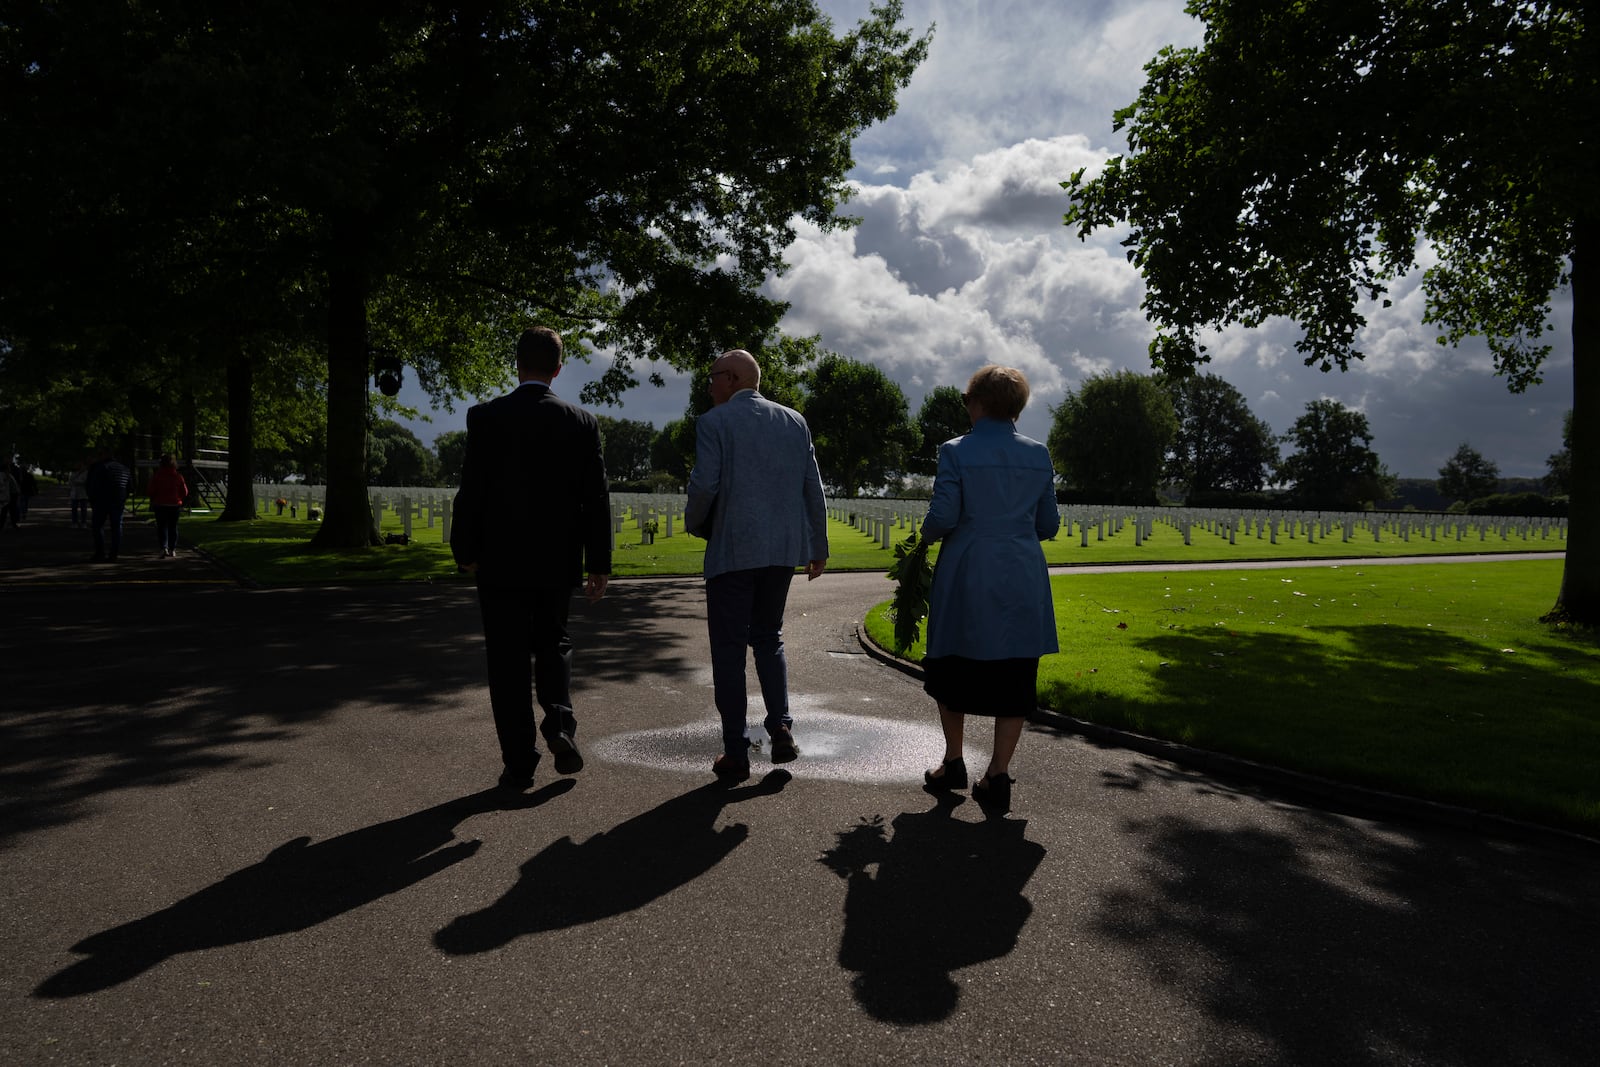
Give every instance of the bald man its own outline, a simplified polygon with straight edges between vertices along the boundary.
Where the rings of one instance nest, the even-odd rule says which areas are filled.
[[[803,567],[809,581],[823,574],[829,552],[823,489],[807,423],[799,413],[759,395],[760,369],[751,353],[738,349],[724,352],[712,365],[709,384],[714,407],[696,421],[696,464],[690,479],[685,524],[688,532],[706,539],[704,570],[715,701],[722,723],[724,752],[713,763],[715,777],[731,784],[750,777],[745,648],[751,649],[764,703],[772,763],[790,762],[800,755],[792,733],[782,629],[787,593],[797,567]]]

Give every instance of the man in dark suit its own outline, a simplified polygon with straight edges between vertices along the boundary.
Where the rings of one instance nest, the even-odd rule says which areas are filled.
[[[525,330],[517,345],[519,387],[510,394],[471,408],[467,415],[467,444],[460,489],[454,503],[450,543],[457,565],[476,575],[487,657],[490,698],[504,763],[501,785],[521,789],[530,784],[539,759],[533,702],[535,691],[544,715],[537,732],[544,734],[560,774],[574,774],[584,765],[575,741],[577,727],[570,696],[572,642],[566,628],[573,589],[582,584],[591,604],[604,596],[610,571],[611,535],[608,488],[597,421],[591,414],[556,397],[549,386],[561,369],[562,341],[552,329],[537,327]]]

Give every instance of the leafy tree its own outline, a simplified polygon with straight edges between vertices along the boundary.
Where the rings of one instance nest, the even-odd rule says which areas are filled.
[[[655,434],[655,428],[648,422],[612,418],[607,416],[597,416],[602,437],[603,459],[608,477],[613,481],[634,481],[646,478],[651,471],[651,448]]]
[[[960,389],[953,386],[937,386],[924,397],[917,416],[917,424],[921,437],[921,444],[908,464],[908,469],[915,474],[930,476],[937,474],[938,447],[944,443],[967,433],[971,425]]]
[[[775,328],[759,343],[749,348],[761,369],[760,393],[768,399],[798,410],[805,404],[807,370],[818,359],[820,336],[795,337],[782,333]],[[710,404],[708,382],[703,401],[707,409]]]
[[[1184,487],[1189,496],[1219,491],[1238,493],[1261,491],[1278,458],[1277,438],[1267,424],[1252,414],[1242,393],[1219,376],[1208,374],[1158,378],[1171,399],[1177,426],[1165,463],[1164,479]]]
[[[899,387],[876,366],[847,359],[835,353],[827,353],[806,376],[807,397],[802,411],[810,427],[822,480],[846,499],[857,496],[862,488],[880,486],[903,470],[919,442],[918,430],[910,420],[907,403]]]
[[[1571,286],[1575,426],[1571,521],[1562,588],[1551,616],[1600,623],[1600,399],[1594,286],[1588,274],[1600,235],[1593,191],[1600,148],[1588,131],[1600,107],[1594,45],[1585,26],[1590,6],[1571,0],[1518,4],[1455,0],[1315,0],[1289,5],[1243,0],[1192,0],[1187,9],[1207,24],[1204,47],[1162,50],[1148,65],[1140,97],[1114,116],[1130,147],[1090,182],[1080,170],[1065,184],[1074,200],[1066,218],[1083,233],[1128,222],[1125,244],[1146,282],[1144,308],[1159,328],[1150,353],[1156,366],[1176,373],[1207,359],[1200,331],[1286,316],[1304,330],[1297,347],[1308,365],[1347,367],[1365,320],[1361,302],[1381,300],[1392,282],[1415,268],[1422,240],[1438,259],[1424,274],[1425,321],[1440,326],[1445,343],[1482,334],[1513,392],[1539,382],[1554,289]]]
[[[451,487],[459,486],[464,463],[466,448],[466,430],[454,430],[440,434],[435,439],[435,452],[438,463],[439,481],[441,485]]]
[[[503,0],[475,4],[206,6],[171,0],[115,6],[64,0],[27,11],[0,34],[9,119],[0,126],[7,215],[41,195],[88,234],[73,249],[107,239],[118,255],[70,263],[71,296],[145,279],[149,301],[117,301],[106,327],[139,334],[154,321],[187,321],[173,309],[232,308],[222,293],[262,294],[250,314],[304,296],[326,312],[294,320],[326,323],[328,510],[314,542],[328,548],[369,542],[365,450],[371,353],[395,351],[435,396],[464,396],[505,378],[508,343],[530,318],[614,351],[614,364],[584,399],[611,400],[632,384],[631,361],[647,356],[684,369],[708,362],[722,337],[764,335],[784,309],[758,291],[794,238],[796,221],[838,227],[854,135],[887,116],[929,44],[900,27],[901,3],[885,0],[853,31],[839,35],[812,3],[793,0],[637,1],[624,5],[555,5]],[[246,328],[218,345],[243,390],[252,382]],[[54,325],[71,319],[73,300],[19,298],[11,307],[41,306]],[[84,84],[109,108],[74,102]]]
[[[1553,495],[1567,495],[1571,493],[1572,477],[1572,445],[1573,413],[1570,409],[1564,414],[1562,439],[1563,447],[1559,451],[1550,455],[1547,459],[1548,474],[1545,480],[1548,491]]]
[[[651,464],[654,471],[666,473],[675,477],[679,483],[686,483],[694,464],[695,454],[694,419],[686,415],[684,419],[669,421],[651,442]]]
[[[1291,486],[1293,499],[1300,508],[1324,510],[1361,510],[1393,495],[1393,480],[1370,447],[1373,438],[1366,416],[1334,400],[1322,399],[1307,403],[1306,410],[1281,439],[1296,449],[1279,464],[1278,478]]]
[[[1439,470],[1438,489],[1446,499],[1470,502],[1495,492],[1498,486],[1499,476],[1498,467],[1466,443],[1462,443],[1451,458]]]
[[[1055,464],[1070,485],[1111,504],[1155,499],[1165,454],[1179,427],[1169,395],[1152,376],[1126,371],[1090,376],[1077,391],[1069,391],[1052,412],[1053,418],[1047,444]]]
[[[438,459],[409,428],[390,420],[378,420],[371,427],[366,449],[369,484],[391,486],[433,486],[438,482]]]

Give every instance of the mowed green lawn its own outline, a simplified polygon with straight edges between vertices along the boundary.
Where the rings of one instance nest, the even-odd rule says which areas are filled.
[[[1041,661],[1040,705],[1087,720],[1327,777],[1543,822],[1592,834],[1600,833],[1600,633],[1549,627],[1536,621],[1555,601],[1562,561],[1529,559],[1457,564],[1357,565],[1236,571],[1164,571],[1158,567],[1131,573],[1059,575],[1051,579],[1062,652]],[[893,644],[887,602],[868,613],[868,633],[885,648]]]
[[[202,548],[242,574],[263,585],[295,585],[324,583],[438,581],[471,580],[458,572],[443,536],[441,523],[429,529],[423,521],[413,521],[411,543],[345,551],[312,550],[309,543],[318,525],[303,517],[271,516],[245,522],[218,522],[203,514],[183,518],[179,538]],[[629,522],[617,536],[613,557],[613,576],[624,577],[697,575],[701,573],[705,541],[685,534],[679,525],[672,537],[665,536],[664,526],[650,546],[641,543],[641,533]],[[830,569],[850,571],[888,569],[893,552],[846,523],[830,520]],[[385,511],[382,524],[384,534],[401,533],[402,523],[392,511]]]

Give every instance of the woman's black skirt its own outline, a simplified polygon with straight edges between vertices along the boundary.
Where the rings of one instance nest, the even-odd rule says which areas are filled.
[[[1029,716],[1037,707],[1037,676],[1039,659],[1035,657],[994,660],[980,660],[952,655],[924,659],[924,691],[949,710],[967,715],[998,717]]]

